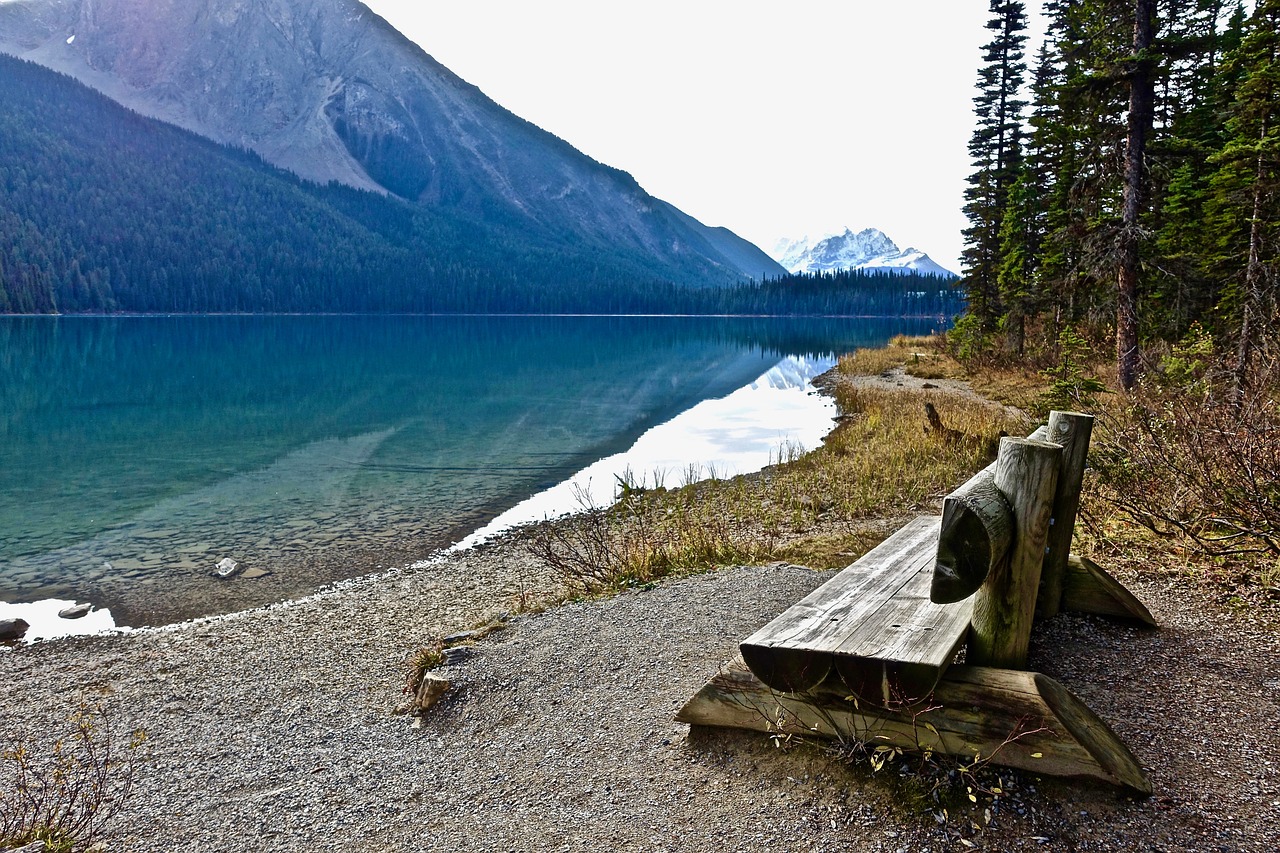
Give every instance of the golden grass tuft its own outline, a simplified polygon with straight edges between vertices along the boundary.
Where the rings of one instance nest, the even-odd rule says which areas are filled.
[[[825,568],[849,564],[888,531],[871,532],[868,520],[923,511],[989,461],[1000,430],[1016,433],[1027,425],[1004,410],[971,395],[900,388],[870,388],[847,379],[849,371],[883,363],[875,351],[864,350],[842,359],[838,373],[846,377],[827,384],[841,412],[840,422],[821,447],[800,456],[791,449],[780,450],[781,462],[753,475],[711,480],[669,490],[633,484],[612,508],[592,510],[535,528],[530,550],[555,569],[570,586],[591,593],[649,582],[673,573],[699,571],[726,564],[755,563],[784,559]],[[948,427],[969,437],[950,443],[926,433],[925,400],[935,403]],[[908,348],[889,348],[897,359]]]
[[[964,377],[964,368],[946,353],[942,335],[912,336],[899,335],[893,338],[886,347],[861,349],[840,358],[838,370],[841,374],[851,376],[883,376],[898,368],[909,375],[924,379],[959,379]]]

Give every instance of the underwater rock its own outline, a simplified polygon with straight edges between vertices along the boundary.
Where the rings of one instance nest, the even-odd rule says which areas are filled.
[[[93,609],[92,605],[88,603],[82,603],[61,609],[58,613],[59,618],[66,619],[78,619],[88,615]]]

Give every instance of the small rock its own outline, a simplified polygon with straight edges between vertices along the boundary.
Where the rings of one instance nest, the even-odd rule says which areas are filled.
[[[251,579],[265,577],[272,573],[268,570],[257,568],[250,568],[240,572],[240,577],[243,579]]]
[[[11,619],[0,619],[0,641],[6,642],[21,640],[31,625],[21,618],[13,618]]]
[[[416,694],[416,703],[418,711],[427,711],[438,702],[451,685],[449,680],[433,673],[424,673]]]
[[[925,382],[920,386],[923,389],[935,389],[938,387],[936,384]]]
[[[88,603],[74,605],[60,610],[58,614],[59,618],[66,619],[78,619],[87,616],[93,609],[92,605]]]
[[[223,559],[218,562],[212,574],[221,579],[227,579],[235,575],[238,569],[238,563],[234,560],[228,557]]]
[[[455,664],[473,656],[475,652],[475,647],[464,645],[462,646],[454,646],[443,650],[446,665]]]

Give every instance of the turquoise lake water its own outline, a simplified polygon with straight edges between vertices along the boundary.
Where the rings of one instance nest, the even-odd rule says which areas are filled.
[[[842,351],[933,328],[928,321],[571,317],[65,317],[0,319],[0,603],[67,598],[111,609],[118,624],[139,625],[236,610],[313,591],[328,582],[420,559],[605,457],[630,448],[643,433],[700,403],[750,385],[789,357],[811,366]],[[272,573],[251,583],[226,583],[209,574],[223,556]],[[690,432],[686,462],[697,465],[702,444]],[[682,436],[666,434],[680,456]]]

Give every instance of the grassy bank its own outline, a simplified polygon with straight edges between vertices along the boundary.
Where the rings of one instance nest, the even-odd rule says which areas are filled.
[[[727,564],[784,560],[823,569],[846,566],[913,514],[937,508],[941,498],[993,458],[999,434],[1024,435],[1052,408],[1083,410],[1097,416],[1077,535],[1077,549],[1106,560],[1110,566],[1207,583],[1235,600],[1260,603],[1280,599],[1280,422],[1273,382],[1263,381],[1240,409],[1229,405],[1195,352],[1174,348],[1155,361],[1143,387],[1135,394],[1115,393],[1101,378],[1115,373],[1107,362],[1090,362],[1082,351],[1062,354],[1058,364],[960,364],[947,353],[944,339],[897,337],[886,347],[849,353],[818,383],[838,404],[838,424],[822,446],[804,454],[799,448],[782,448],[778,462],[757,474],[670,487],[659,476],[637,476],[619,486],[618,502],[533,528],[529,548],[577,592],[597,593]],[[931,427],[924,404],[933,404],[944,428]]]
[[[657,476],[639,476],[619,485],[619,500],[610,507],[590,507],[571,517],[536,526],[530,539],[534,554],[555,568],[572,588],[589,593],[649,582],[673,573],[705,570],[719,565],[785,560],[824,569],[846,565],[882,538],[906,516],[932,508],[940,498],[991,459],[999,433],[1024,431],[1030,424],[1019,412],[984,399],[949,380],[925,381],[953,370],[945,356],[932,350],[928,339],[898,338],[883,349],[859,351],[841,358],[837,367],[818,382],[838,405],[838,424],[821,446],[805,454],[800,448],[781,448],[779,461],[756,474],[669,487]],[[931,402],[942,416],[947,431],[930,430],[924,403]]]

